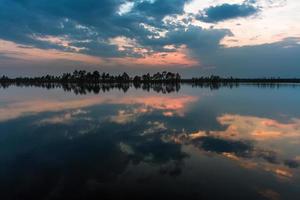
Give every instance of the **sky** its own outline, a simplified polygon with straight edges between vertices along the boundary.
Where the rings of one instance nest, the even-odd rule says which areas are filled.
[[[5,0],[0,0],[0,74],[6,74],[10,76],[38,75],[45,74],[59,74],[63,72],[70,72],[75,69],[96,70],[118,74],[125,71],[131,74],[151,73],[164,70],[178,72],[187,77],[209,75],[213,74],[222,76],[251,77],[277,76],[284,77],[300,77],[300,1],[295,0],[148,0]]]

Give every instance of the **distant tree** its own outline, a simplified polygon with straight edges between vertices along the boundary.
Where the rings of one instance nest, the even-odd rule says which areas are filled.
[[[64,73],[62,76],[63,81],[67,81],[71,78],[71,74],[69,73]]]
[[[84,70],[80,70],[79,73],[79,78],[82,80],[84,80],[86,75],[86,71]]]
[[[75,79],[79,78],[79,73],[76,69],[73,73],[73,78]]]
[[[181,79],[181,77],[179,73],[176,73],[175,77],[177,81],[180,81]]]
[[[165,77],[165,80],[170,81],[175,80],[175,74],[170,72],[168,72]]]
[[[129,75],[125,72],[124,72],[122,76],[122,81],[129,81],[130,79]]]
[[[135,82],[140,82],[141,81],[141,77],[139,76],[135,76],[133,80]]]
[[[94,71],[93,74],[93,80],[98,82],[100,78],[100,73],[98,71]]]
[[[107,74],[103,72],[101,76],[102,81],[105,81],[106,75]]]
[[[151,77],[149,73],[146,74],[142,76],[143,81],[150,81],[151,79]]]
[[[163,71],[161,75],[162,75],[162,80],[166,80],[167,72],[165,71]]]
[[[157,72],[157,73],[153,75],[152,80],[156,81],[160,81],[163,80],[163,75],[159,72]]]
[[[87,81],[93,81],[93,76],[91,72],[89,72],[85,75],[84,80]]]

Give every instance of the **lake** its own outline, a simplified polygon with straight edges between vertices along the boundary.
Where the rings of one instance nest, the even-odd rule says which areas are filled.
[[[12,86],[0,89],[0,183],[1,187],[0,198],[4,200],[109,199],[123,199],[127,198],[142,199],[230,199],[257,200],[264,199],[277,200],[281,199],[292,200],[300,199],[300,87],[287,85],[270,86],[244,85],[229,87],[193,87],[189,85],[180,85],[180,87],[159,89],[130,87],[92,90],[79,88],[75,90],[56,87],[48,90],[40,87],[20,87]]]

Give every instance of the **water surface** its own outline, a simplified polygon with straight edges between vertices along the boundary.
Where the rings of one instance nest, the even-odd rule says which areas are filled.
[[[145,199],[171,198],[176,199],[276,199],[297,200],[300,195],[300,88],[287,86],[277,88],[246,85],[232,88],[222,87],[216,90],[182,85],[177,89],[167,92],[129,88],[125,90],[113,89],[109,91],[87,92],[67,92],[58,87],[50,90],[33,87],[11,87],[0,90],[0,181],[1,189],[0,198],[5,200],[78,199],[123,199],[127,197]]]

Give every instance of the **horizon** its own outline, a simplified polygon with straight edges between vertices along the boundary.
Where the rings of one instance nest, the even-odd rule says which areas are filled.
[[[11,76],[39,76],[45,74],[55,75],[81,68],[88,71],[98,70],[115,74],[122,72],[141,74],[148,72],[153,73],[157,71],[176,71],[186,78],[196,74],[205,76],[215,74],[224,77],[228,76],[253,78],[279,76],[289,78],[300,77],[300,25],[300,2],[296,0],[236,0],[232,1],[224,0],[136,0],[66,0],[55,2],[48,0],[37,1],[33,0],[2,0],[0,5],[0,74]]]
[[[0,79],[4,77],[7,78],[11,79],[20,78],[41,78],[47,76],[51,76],[55,77],[60,78],[67,74],[74,75],[74,73],[82,71],[87,75],[89,73],[93,74],[95,72],[99,73],[100,75],[104,74],[108,74],[111,76],[117,77],[118,76],[122,76],[124,73],[128,75],[132,79],[136,76],[141,77],[141,76],[149,74],[151,76],[153,76],[158,73],[161,74],[166,73],[171,73],[180,75],[180,79],[184,79],[189,80],[189,79],[206,78],[217,77],[223,79],[275,79],[296,79],[296,80],[300,79],[300,77],[288,77],[272,76],[266,77],[268,76],[254,77],[236,77],[228,75],[229,76],[220,76],[217,74],[211,74],[205,75],[201,74],[192,76],[190,77],[186,77],[182,76],[182,74],[176,71],[158,71],[150,73],[151,72],[138,73],[122,71],[124,72],[116,72],[110,73],[105,71],[95,70],[85,71],[87,70],[74,69],[76,70],[68,72],[52,73],[54,74],[43,73],[39,75],[26,76],[19,75],[9,76],[5,74],[0,74]]]

